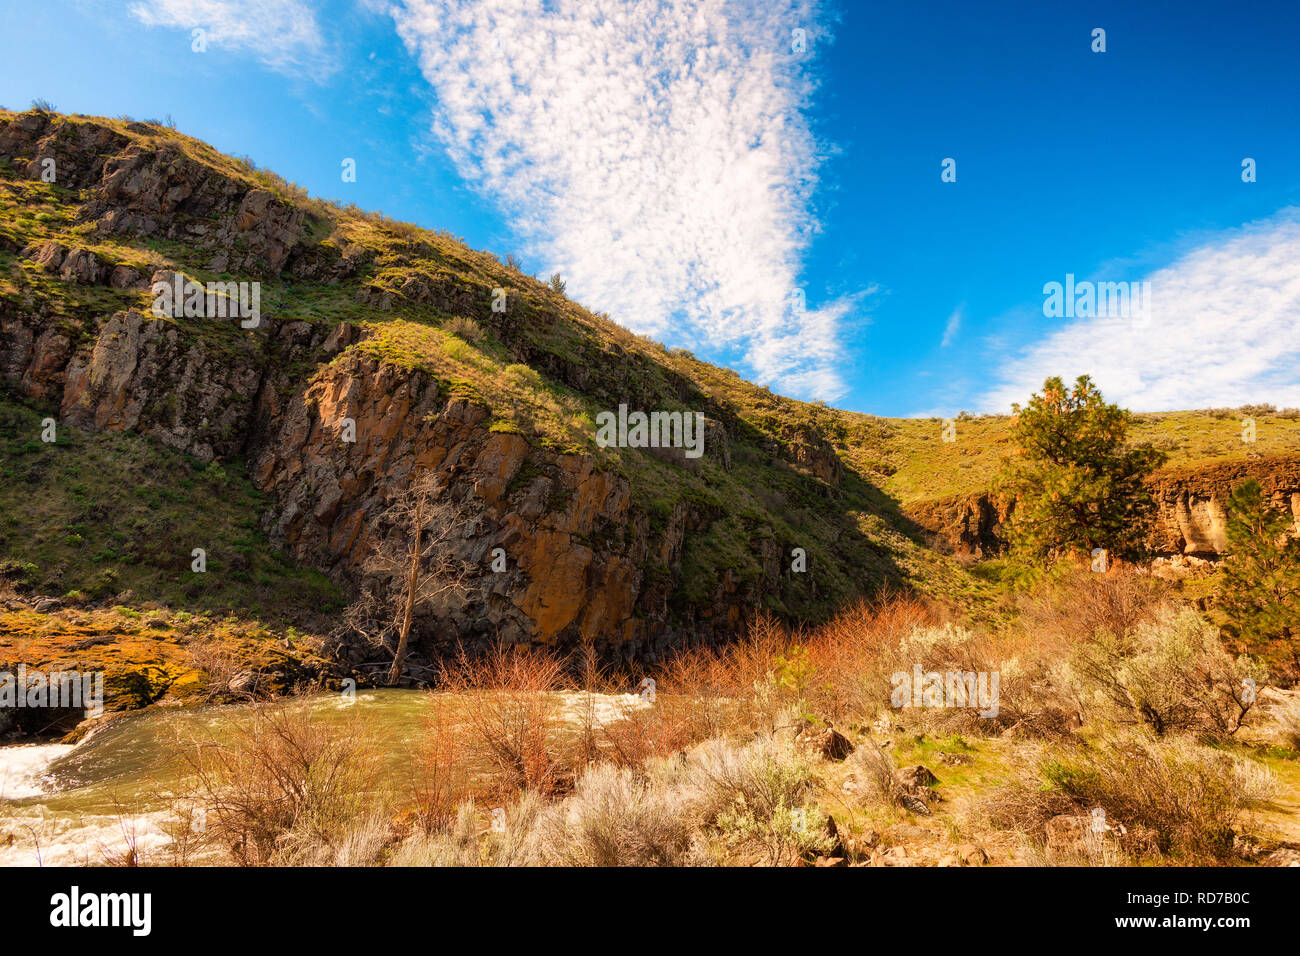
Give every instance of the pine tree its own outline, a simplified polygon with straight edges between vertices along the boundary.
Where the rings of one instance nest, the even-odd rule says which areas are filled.
[[[1219,606],[1227,618],[1224,630],[1246,650],[1290,671],[1293,677],[1300,673],[1300,538],[1290,536],[1292,519],[1284,510],[1272,507],[1257,480],[1249,479],[1237,487],[1228,498],[1227,538],[1229,551],[1222,570]]]
[[[998,477],[998,488],[1016,500],[1006,533],[1014,555],[1031,564],[1073,553],[1088,554],[1099,547],[1116,556],[1131,557],[1140,552],[1157,508],[1145,480],[1165,459],[1164,454],[1148,446],[1128,447],[1125,441],[1132,414],[1106,401],[1086,374],[1068,389],[1058,377],[1049,378],[1024,409],[1013,405],[1017,416],[1012,434],[1015,450]]]

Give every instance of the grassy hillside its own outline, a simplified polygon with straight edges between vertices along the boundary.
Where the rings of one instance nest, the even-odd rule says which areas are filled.
[[[112,599],[121,603],[151,603],[201,612],[238,611],[243,617],[298,620],[316,610],[327,612],[340,608],[340,592],[323,575],[296,567],[271,548],[258,522],[267,502],[251,485],[240,462],[203,464],[136,434],[84,432],[70,426],[59,427],[55,444],[40,442],[41,414],[28,407],[0,397],[0,570],[39,593],[65,597],[73,604]],[[195,547],[206,552],[206,571],[200,575],[191,570]]]
[[[941,419],[877,419],[883,439],[876,468],[884,476],[880,487],[903,503],[935,499],[981,491],[990,485],[1003,459],[1011,450],[1009,416],[980,416],[956,420],[956,442],[944,443]],[[1294,410],[1268,411],[1257,406],[1238,410],[1222,409],[1135,414],[1130,440],[1135,443],[1149,443],[1169,454],[1165,469],[1186,469],[1255,457],[1300,454],[1300,414]],[[1250,444],[1242,440],[1244,418],[1251,417],[1256,424],[1256,441]]]
[[[709,600],[724,575],[752,583],[763,575],[763,553],[804,547],[817,581],[789,575],[763,598],[771,609],[797,617],[824,618],[852,597],[888,583],[964,600],[977,599],[985,589],[948,558],[929,550],[901,511],[908,503],[985,489],[1008,449],[1006,417],[962,418],[955,443],[942,442],[940,420],[879,418],[779,396],[735,374],[635,334],[492,254],[471,249],[457,238],[314,197],[278,176],[155,122],[51,115],[49,129],[77,188],[41,182],[31,175],[36,156],[0,157],[0,309],[42,316],[76,345],[88,345],[113,311],[150,309],[148,279],[156,269],[177,270],[200,282],[251,277],[217,270],[244,240],[223,251],[208,241],[236,217],[229,206],[169,215],[151,231],[105,229],[102,187],[88,166],[146,156],[145,170],[186,169],[191,180],[227,196],[264,189],[300,224],[287,269],[256,261],[250,269],[262,284],[262,314],[277,323],[301,322],[327,329],[348,322],[362,333],[350,348],[429,375],[447,390],[489,409],[489,429],[519,433],[537,448],[587,455],[629,479],[635,511],[661,529],[680,502],[689,502],[709,519],[688,534],[672,600],[677,608]],[[121,593],[203,609],[241,606],[253,614],[293,614],[293,606],[330,609],[341,599],[322,578],[289,566],[272,553],[258,528],[268,503],[260,499],[236,457],[208,468],[132,435],[90,435],[65,429],[53,449],[37,443],[39,411],[7,402],[0,419],[5,489],[0,504],[0,556],[42,591],[107,599]],[[1258,413],[1258,442],[1242,444],[1238,419],[1225,411],[1141,415],[1133,437],[1167,449],[1173,467],[1300,450],[1300,423],[1293,417]],[[712,454],[690,470],[635,449],[597,448],[594,416],[622,403],[634,409],[699,410],[726,427],[730,468]],[[35,250],[50,242],[92,253],[105,275],[124,265],[140,277],[130,285],[73,281],[37,263]],[[253,348],[273,348],[230,322],[167,318],[213,355],[244,362]],[[201,589],[186,578],[190,550],[207,544],[210,570]],[[319,369],[308,362],[289,369],[289,388],[303,387]],[[650,560],[651,579],[670,573]],[[0,124],[20,115],[0,110]]]
[[[518,432],[539,448],[590,455],[630,480],[636,509],[660,527],[678,502],[692,501],[714,518],[690,538],[674,601],[683,605],[706,598],[724,573],[750,582],[759,576],[763,540],[805,548],[818,577],[815,590],[797,581],[768,598],[773,609],[821,617],[852,596],[887,582],[952,592],[971,587],[960,571],[918,545],[859,449],[875,446],[881,422],[774,395],[734,374],[642,338],[490,254],[467,248],[459,239],[309,197],[298,187],[159,124],[75,116],[52,118],[55,139],[76,151],[87,140],[117,157],[144,153],[171,169],[197,163],[190,178],[235,184],[227,190],[265,189],[301,216],[302,228],[291,269],[261,271],[263,315],[277,322],[302,322],[329,328],[346,321],[363,332],[352,348],[431,375],[448,391],[489,408],[491,429]],[[214,234],[234,216],[230,209],[213,209],[211,216],[173,215],[164,233],[196,236],[194,241],[103,230],[97,179],[78,189],[32,181],[32,156],[13,156],[0,169],[0,304],[54,317],[59,331],[82,345],[91,341],[112,311],[149,309],[148,277],[157,269],[177,270],[200,282],[249,278],[211,269],[222,260],[197,237]],[[625,402],[634,409],[697,410],[722,423],[729,437],[730,470],[712,455],[691,471],[636,450],[596,448],[594,416]],[[126,265],[142,277],[133,289],[70,281],[35,262],[34,250],[50,242],[93,253],[105,274]],[[167,318],[213,353],[239,362],[248,351],[249,336],[234,323]],[[15,558],[56,565],[51,531],[36,544],[8,544]],[[133,498],[106,489],[102,506],[129,521]],[[95,587],[93,568],[88,576],[68,570],[56,586]],[[301,386],[317,369],[293,369]],[[492,310],[503,289],[506,311]],[[93,162],[79,153],[69,166]],[[142,593],[158,582],[138,581]],[[255,579],[266,571],[240,570]]]

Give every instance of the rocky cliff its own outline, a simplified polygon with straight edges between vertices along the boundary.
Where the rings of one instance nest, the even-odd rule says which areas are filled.
[[[1149,482],[1158,504],[1157,520],[1146,545],[1156,555],[1190,554],[1205,557],[1214,556],[1226,550],[1226,501],[1232,490],[1249,477],[1258,480],[1275,507],[1291,512],[1300,533],[1300,456],[1251,458],[1196,467],[1166,468],[1156,473]],[[957,553],[986,557],[997,553],[1005,547],[999,531],[1015,506],[1004,497],[984,491],[931,502],[915,503],[907,509],[909,515],[930,534]]]
[[[994,553],[1007,504],[974,492],[902,508],[880,485],[912,472],[963,478],[984,451],[977,422],[958,455],[922,422],[886,420],[786,399],[678,350],[641,338],[501,260],[451,237],[309,196],[295,185],[157,123],[0,110],[0,387],[61,427],[141,437],[214,469],[215,486],[228,471],[260,490],[261,546],[298,568],[323,571],[347,597],[363,586],[378,515],[416,474],[433,472],[472,518],[452,549],[474,571],[469,594],[420,611],[416,640],[429,652],[458,641],[591,642],[615,657],[652,656],[674,641],[720,639],[758,608],[810,621],[886,584],[950,596],[978,594],[984,586],[928,541],[937,535],[961,552]],[[1220,547],[1225,490],[1248,472],[1297,509],[1296,458],[1163,473],[1156,484],[1163,510],[1156,550],[1202,552]],[[697,459],[674,447],[606,447],[596,439],[598,416],[623,407],[702,417],[705,447]],[[147,548],[109,547],[83,557],[98,568],[92,588],[52,572],[46,579],[120,603],[148,596],[113,595],[114,561],[157,561],[160,575],[183,575],[190,559],[182,528]],[[117,525],[132,488],[123,486],[120,500],[89,501],[43,551],[0,527],[0,557],[26,567],[76,548],[88,522],[109,525],[119,545],[135,532]],[[159,313],[154,291],[194,282],[209,290],[202,308]],[[25,446],[42,464],[7,468],[34,489],[58,474],[34,432]],[[248,575],[253,538],[245,535],[212,561]],[[261,306],[253,319],[210,306],[254,286]],[[190,494],[194,479],[177,474],[169,501]],[[202,580],[177,578],[172,593],[194,595]]]
[[[456,555],[478,569],[469,597],[424,610],[416,626],[425,643],[497,638],[554,643],[589,641],[621,656],[652,654],[672,640],[719,638],[757,607],[810,618],[882,585],[956,580],[960,573],[913,540],[887,498],[842,460],[817,425],[822,410],[773,395],[726,372],[632,335],[502,262],[448,237],[309,198],[294,186],[156,124],[33,113],[0,114],[0,383],[65,426],[138,433],[199,460],[243,468],[269,501],[262,522],[274,546],[355,592],[373,542],[373,519],[418,471],[436,472],[474,517]],[[706,449],[698,460],[675,448],[603,448],[594,441],[593,417],[620,406],[703,415]],[[155,283],[258,283],[262,308],[254,323],[223,315],[161,316],[153,306]],[[506,571],[488,569],[496,548],[508,555]]]

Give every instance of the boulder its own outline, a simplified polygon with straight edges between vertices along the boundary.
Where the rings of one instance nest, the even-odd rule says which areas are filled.
[[[810,728],[799,735],[798,741],[827,760],[837,762],[843,761],[854,751],[855,747],[846,737],[830,727],[823,728]]]
[[[918,765],[911,767],[903,768],[897,771],[895,776],[899,783],[911,790],[915,790],[920,787],[928,787],[939,782],[937,778],[925,765]]]
[[[232,677],[227,684],[227,690],[233,694],[252,694],[256,688],[258,681],[258,675],[251,671],[241,671]]]

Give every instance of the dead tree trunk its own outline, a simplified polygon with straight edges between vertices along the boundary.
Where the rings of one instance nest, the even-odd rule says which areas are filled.
[[[422,541],[427,501],[427,489],[420,489],[417,494],[413,515],[414,539],[410,554],[403,614],[399,632],[398,643],[393,663],[388,676],[389,687],[395,685],[400,678],[408,647],[410,629],[418,590],[419,566],[422,555]]]
[[[363,596],[344,613],[344,630],[386,650],[395,647],[386,682],[390,687],[400,682],[409,651],[411,634],[418,610],[423,606],[468,591],[466,584],[474,569],[456,558],[457,532],[468,518],[467,509],[457,504],[434,476],[425,474],[414,479],[406,489],[394,497],[389,507],[377,517],[374,549],[363,566],[371,577],[363,591]]]

